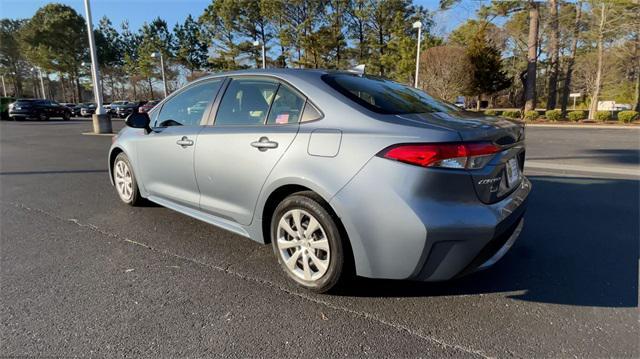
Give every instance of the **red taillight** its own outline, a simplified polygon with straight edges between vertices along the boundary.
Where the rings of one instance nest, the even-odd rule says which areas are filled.
[[[424,167],[460,168],[475,169],[484,167],[491,159],[494,155],[502,150],[500,147],[488,142],[482,142],[478,143],[443,143],[421,144],[400,144],[392,146],[379,153],[381,157]]]

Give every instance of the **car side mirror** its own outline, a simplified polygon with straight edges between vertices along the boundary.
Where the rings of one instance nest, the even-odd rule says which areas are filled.
[[[126,119],[125,123],[128,127],[135,128],[140,128],[145,129],[145,133],[151,132],[150,123],[150,118],[147,113],[132,112]]]

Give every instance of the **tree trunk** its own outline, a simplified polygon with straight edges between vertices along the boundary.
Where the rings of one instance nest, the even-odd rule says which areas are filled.
[[[524,92],[525,104],[524,111],[534,110],[536,106],[536,81],[537,53],[538,43],[539,13],[538,4],[534,1],[529,1],[529,23],[528,46],[528,60],[526,76],[526,84]]]
[[[154,98],[153,91],[152,82],[150,77],[147,78],[147,79],[149,87],[149,98],[153,99]]]
[[[563,87],[563,91],[561,99],[561,106],[562,116],[565,117],[567,113],[567,108],[570,94],[571,90],[571,83],[577,48],[578,41],[580,32],[580,24],[581,18],[582,2],[578,1],[576,4],[576,17],[573,34],[573,37],[571,45],[571,52],[567,60],[567,68],[564,82]]]
[[[596,78],[592,95],[588,119],[593,121],[596,117],[598,105],[599,94],[602,80],[603,54],[603,45],[605,17],[606,16],[605,5],[606,4],[602,3],[601,8],[601,17],[599,26],[598,30],[597,49],[597,67]]]
[[[81,103],[83,100],[82,92],[78,74],[77,72],[73,74],[75,85],[77,91],[77,95],[78,103]]]
[[[557,0],[549,0],[549,6],[551,21],[551,29],[549,37],[550,67],[548,82],[548,89],[547,110],[552,110],[556,108],[558,75],[559,69],[559,35],[558,12],[558,4]]]
[[[634,103],[633,110],[640,112],[640,33],[636,33],[635,40],[635,51],[634,49],[635,57],[635,63],[636,67],[635,74],[635,88]]]

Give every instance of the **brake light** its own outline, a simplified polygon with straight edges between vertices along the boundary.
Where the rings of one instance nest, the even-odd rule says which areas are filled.
[[[484,167],[493,157],[497,153],[503,151],[500,147],[488,142],[478,142],[474,143],[439,143],[417,144],[400,144],[389,147],[379,153],[378,156],[393,160],[424,167],[454,168],[461,169],[478,169]]]

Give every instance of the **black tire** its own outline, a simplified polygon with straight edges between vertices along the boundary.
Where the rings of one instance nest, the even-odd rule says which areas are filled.
[[[143,198],[141,197],[139,189],[137,185],[137,181],[130,162],[127,157],[125,153],[121,152],[115,159],[113,164],[112,173],[117,194],[121,201],[129,205],[133,206],[137,206],[143,204]],[[120,161],[124,162],[128,168],[130,173],[131,183],[131,195],[129,198],[125,198],[118,189],[116,174],[116,168]]]
[[[349,260],[347,239],[339,229],[337,223],[338,219],[334,217],[333,212],[323,199],[312,191],[305,191],[293,194],[285,198],[276,208],[273,214],[270,227],[271,240],[274,252],[280,266],[289,278],[305,289],[318,293],[324,293],[336,288],[348,278],[350,277],[347,262]],[[330,255],[328,269],[320,278],[310,281],[300,278],[290,271],[285,264],[277,244],[277,236],[278,224],[283,216],[292,209],[300,209],[312,215],[320,224],[324,230],[329,244]]]
[[[71,114],[68,112],[64,112],[62,118],[64,119],[62,120],[69,121],[71,118]]]
[[[49,116],[45,115],[47,114],[41,113],[39,115],[39,120],[42,121],[47,121],[49,120]]]

